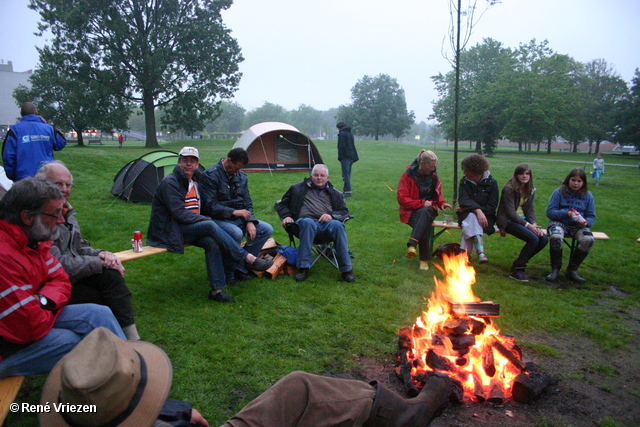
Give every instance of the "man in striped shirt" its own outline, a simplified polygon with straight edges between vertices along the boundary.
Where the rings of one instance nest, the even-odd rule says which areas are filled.
[[[62,211],[64,200],[62,193],[54,184],[34,178],[25,178],[14,185],[0,202],[0,295],[0,377],[48,373],[59,360],[96,327],[105,326],[121,338],[126,339],[117,321],[108,307],[94,304],[82,304],[67,306],[71,291],[71,285],[67,274],[62,266],[50,252],[51,240],[56,238],[58,224],[63,222]]]

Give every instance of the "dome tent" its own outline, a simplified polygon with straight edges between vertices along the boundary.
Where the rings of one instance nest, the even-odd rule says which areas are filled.
[[[232,148],[240,147],[247,151],[250,163],[242,170],[255,172],[274,171],[304,171],[309,170],[317,163],[322,163],[321,157],[313,141],[294,127],[288,124],[279,122],[265,122],[250,126],[236,142]]]
[[[178,153],[171,151],[160,150],[148,153],[128,163],[119,171],[114,179],[114,183],[111,189],[112,194],[133,203],[151,203],[155,191],[159,184],[165,176],[172,172],[177,164],[179,157]],[[200,170],[205,170],[200,164]]]

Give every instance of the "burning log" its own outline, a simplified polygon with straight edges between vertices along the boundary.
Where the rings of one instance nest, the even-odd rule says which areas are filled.
[[[456,315],[468,315],[482,317],[499,317],[499,311],[500,305],[487,300],[486,302],[474,302],[460,303],[450,302],[450,312]]]
[[[485,397],[483,388],[482,383],[480,379],[477,374],[473,373],[472,376],[474,388],[473,394],[477,401],[479,402],[483,402],[485,401]]]
[[[457,335],[461,335],[466,333],[470,329],[465,319],[453,319],[443,325],[444,332],[451,334]]]
[[[527,403],[538,397],[544,390],[547,386],[555,382],[555,380],[547,374],[539,369],[530,361],[526,366],[526,372],[523,372],[516,377],[513,383],[512,391],[512,395],[515,401],[522,403]]]
[[[483,334],[486,328],[486,323],[475,319],[471,318],[467,320],[471,323],[471,333],[474,335],[479,335]]]
[[[398,341],[398,347],[401,349],[413,349],[412,328],[406,327],[399,330],[398,335],[399,336]]]
[[[496,380],[492,380],[490,386],[489,396],[487,400],[491,403],[496,404],[504,404],[505,398],[500,382]]]
[[[522,361],[516,357],[516,355],[502,344],[494,334],[491,338],[491,346],[494,348],[503,356],[514,366],[521,371],[525,371],[526,367]]]
[[[482,355],[482,367],[485,373],[488,377],[492,377],[495,375],[496,371],[495,363],[494,359],[494,355],[491,347],[486,348]]]
[[[408,351],[403,351],[401,355],[400,374],[405,387],[406,392],[409,397],[415,397],[419,394],[419,390],[414,384],[412,380],[411,369],[412,371],[412,362],[408,359],[407,355]]]
[[[432,349],[429,349],[427,353],[426,362],[429,367],[434,370],[453,372],[456,372],[456,368],[454,364],[446,358],[439,355]]]
[[[464,335],[449,335],[448,337],[452,343],[453,349],[457,350],[470,347],[475,345],[476,341],[475,336],[470,334],[466,334]]]

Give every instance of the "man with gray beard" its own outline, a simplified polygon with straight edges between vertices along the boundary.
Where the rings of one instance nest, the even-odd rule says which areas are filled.
[[[0,377],[48,373],[59,360],[96,327],[104,326],[121,338],[125,337],[110,309],[105,306],[91,304],[67,305],[72,291],[68,276],[56,258],[50,252],[51,240],[58,236],[57,224],[63,222],[62,211],[64,200],[61,192],[54,184],[33,178],[25,178],[15,184],[0,201],[0,292]]]

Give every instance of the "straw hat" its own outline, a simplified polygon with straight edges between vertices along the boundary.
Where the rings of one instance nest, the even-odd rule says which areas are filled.
[[[167,356],[158,346],[142,341],[124,341],[103,326],[91,332],[71,351],[56,364],[46,380],[41,399],[41,405],[48,405],[52,411],[39,413],[40,426],[122,426],[140,427],[152,425],[164,404],[170,390],[172,375],[171,363]],[[95,412],[71,412],[71,405],[95,405]],[[55,411],[54,404],[62,407],[63,411]]]

